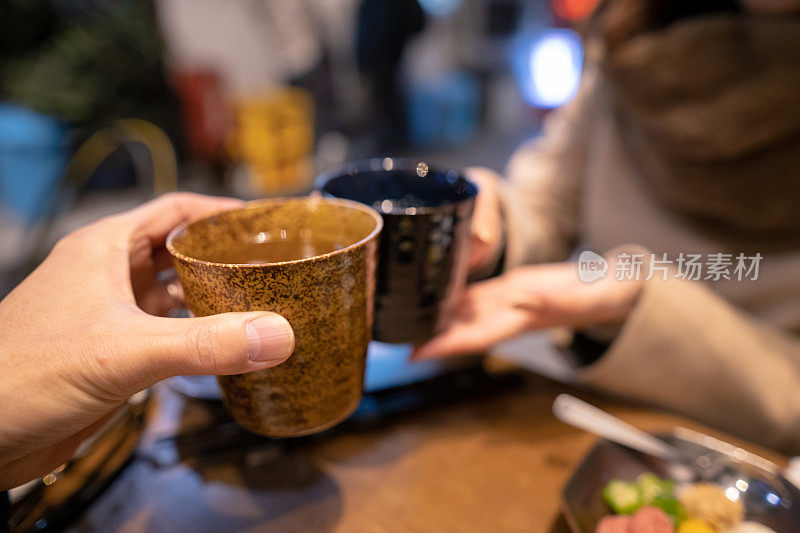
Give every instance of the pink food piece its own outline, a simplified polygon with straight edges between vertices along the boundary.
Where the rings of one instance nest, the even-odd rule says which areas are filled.
[[[629,533],[674,533],[674,526],[670,518],[661,509],[654,507],[642,507],[637,512],[632,515],[629,527]]]
[[[602,518],[595,528],[595,533],[629,533],[629,525],[632,517],[619,515],[609,515]]]

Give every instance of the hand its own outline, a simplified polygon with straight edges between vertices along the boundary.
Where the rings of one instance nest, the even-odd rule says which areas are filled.
[[[461,304],[443,332],[414,351],[413,358],[421,359],[482,352],[495,344],[527,331],[563,326],[578,328],[624,321],[633,307],[642,287],[639,281],[618,281],[612,275],[589,284],[578,280],[576,263],[555,263],[542,265],[519,267],[499,277],[468,286]],[[614,272],[612,263],[609,271]]]
[[[294,334],[285,318],[268,312],[229,313],[200,318],[160,318],[174,303],[162,284],[156,281],[155,273],[172,265],[164,245],[166,234],[180,222],[241,205],[241,201],[172,193],[124,214],[108,217],[76,231],[58,242],[44,262],[0,303],[0,490],[10,488],[50,471],[68,459],[80,443],[98,429],[129,396],[169,376],[181,374],[229,374],[249,372],[277,365],[288,358],[294,347]]]
[[[467,176],[479,186],[479,193],[476,199],[474,212],[471,225],[471,238],[469,269],[473,271],[485,268],[495,261],[500,253],[503,239],[503,226],[501,202],[501,178],[491,169],[474,167],[466,170]]]

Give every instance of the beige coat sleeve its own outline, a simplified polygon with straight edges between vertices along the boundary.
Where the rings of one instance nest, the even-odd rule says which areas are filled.
[[[548,116],[545,122],[542,135],[522,145],[512,156],[506,168],[505,201],[504,207],[506,220],[506,263],[509,268],[523,264],[565,260],[576,245],[578,231],[581,188],[586,168],[587,136],[593,116],[591,102],[595,96],[597,81],[596,68],[587,67],[583,76],[580,90],[571,102]]]
[[[656,403],[729,432],[789,453],[800,454],[800,338],[750,316],[722,299],[701,283],[672,278],[666,281],[654,279],[645,282],[638,302],[616,339],[598,362],[579,371],[579,377],[585,384],[640,400]]]

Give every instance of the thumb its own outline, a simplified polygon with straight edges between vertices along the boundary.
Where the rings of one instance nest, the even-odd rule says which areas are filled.
[[[285,361],[293,353],[295,341],[293,331],[288,321],[280,315],[269,312],[252,312],[248,313],[226,313],[197,318],[161,318],[145,315],[134,337],[128,344],[126,351],[129,355],[128,383],[139,391],[164,378],[182,374],[205,375],[223,375],[245,373],[275,366]]]

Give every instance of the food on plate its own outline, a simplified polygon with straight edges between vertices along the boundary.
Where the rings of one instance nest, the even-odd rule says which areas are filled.
[[[609,515],[603,518],[598,524],[595,533],[674,533],[673,521],[661,509],[654,507],[646,506],[639,509],[631,515]]]
[[[630,517],[626,515],[607,515],[601,519],[596,528],[595,533],[628,533],[629,527]]]
[[[652,473],[648,472],[640,475],[637,479],[637,484],[641,492],[642,498],[644,502],[651,502],[663,494],[674,494],[675,483],[670,480],[664,480]]]
[[[602,494],[604,499],[615,514],[622,515],[633,514],[642,504],[641,493],[636,483],[613,479],[604,488]]]
[[[681,522],[677,529],[677,533],[717,533],[710,526],[700,519],[690,518],[682,522]]]
[[[684,488],[680,494],[680,500],[686,510],[688,515],[702,520],[717,531],[723,531],[733,528],[742,522],[744,515],[744,509],[741,501],[729,499],[724,490],[718,486],[708,483],[698,483]]]
[[[628,533],[674,533],[674,525],[672,519],[660,508],[650,506],[646,506],[641,508],[632,515]]]
[[[682,505],[675,496],[675,484],[671,481],[661,479],[651,473],[646,473],[639,476],[636,482],[631,482],[615,479],[610,481],[603,490],[603,498],[616,515],[631,514],[644,506],[652,506],[660,509],[670,517],[674,523],[679,522],[685,515]]]
[[[674,481],[662,479],[650,472],[639,476],[635,482],[615,479],[608,482],[602,492],[603,499],[614,514],[603,517],[596,526],[595,533],[775,533],[772,529],[754,522],[743,522],[745,508],[738,499],[730,499],[723,488],[709,483],[700,483],[677,487]]]

